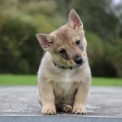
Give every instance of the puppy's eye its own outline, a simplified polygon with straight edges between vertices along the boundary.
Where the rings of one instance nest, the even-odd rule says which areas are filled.
[[[60,55],[61,54],[66,54],[66,50],[62,48],[59,50]]]
[[[76,45],[80,45],[80,40],[77,40],[76,43]]]

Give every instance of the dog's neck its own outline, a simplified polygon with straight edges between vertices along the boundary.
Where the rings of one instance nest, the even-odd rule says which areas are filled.
[[[65,67],[67,66],[62,66],[58,64],[53,61],[53,63],[57,68],[66,69],[70,69],[71,70],[77,67],[79,66],[69,66]]]

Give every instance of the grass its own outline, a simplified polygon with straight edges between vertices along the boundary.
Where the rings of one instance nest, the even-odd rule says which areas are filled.
[[[118,78],[104,78],[96,77],[92,79],[92,86],[122,86],[122,79]]]
[[[36,85],[37,84],[37,80],[36,75],[12,75],[4,74],[0,74],[0,85],[31,85],[29,86]]]
[[[37,76],[35,75],[16,75],[0,74],[0,85],[10,85],[14,86],[21,85],[29,85],[27,86],[37,85]],[[116,78],[105,78],[93,77],[92,80],[92,86],[122,86],[122,79]]]

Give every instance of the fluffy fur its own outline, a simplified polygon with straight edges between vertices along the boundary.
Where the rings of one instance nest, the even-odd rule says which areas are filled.
[[[87,44],[84,34],[83,25],[78,15],[75,11],[76,10],[72,9],[69,14],[68,23],[64,25],[57,30],[48,35],[49,34],[38,34],[36,35],[39,42],[42,47],[46,52],[42,59],[38,72],[38,99],[43,108],[42,109],[42,114],[54,114],[58,111],[70,112],[77,114],[83,114],[87,113],[85,107],[88,95],[91,82],[91,74],[88,62],[86,50]],[[62,66],[74,66],[75,68],[71,70],[69,69],[63,69],[59,68],[54,65],[53,61]],[[76,64],[74,60],[79,56],[83,58],[83,64],[80,66]],[[64,54],[60,54],[60,49],[65,49],[66,53],[64,56]],[[76,45],[76,40],[80,40],[80,44]]]

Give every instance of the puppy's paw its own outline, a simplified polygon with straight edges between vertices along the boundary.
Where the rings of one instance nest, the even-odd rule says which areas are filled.
[[[62,110],[67,113],[71,113],[72,111],[72,106],[65,104],[62,106]]]
[[[86,114],[87,112],[85,108],[85,107],[78,106],[80,107],[77,106],[75,107],[73,107],[72,113],[75,114]]]
[[[43,107],[43,108],[41,113],[45,115],[52,115],[56,114],[56,112],[55,107]]]

